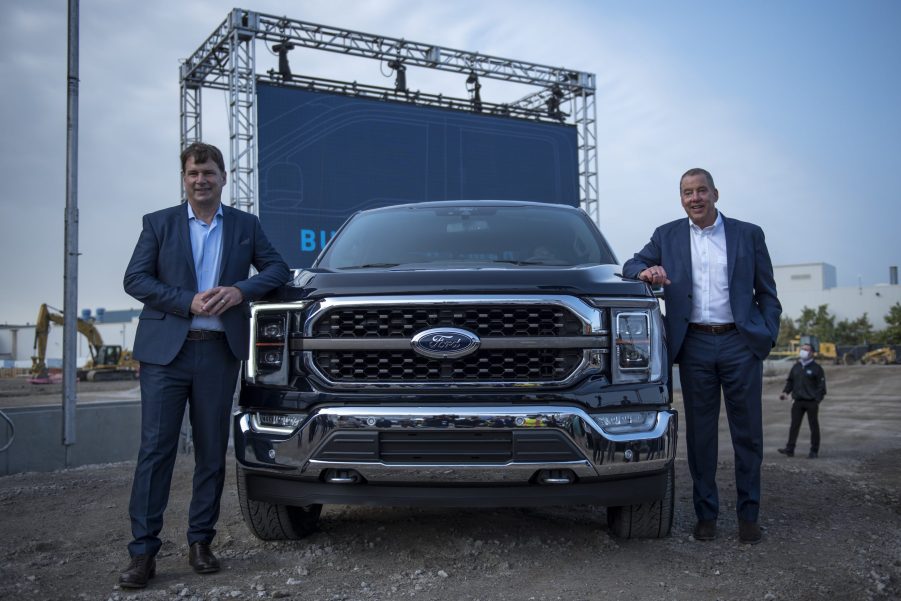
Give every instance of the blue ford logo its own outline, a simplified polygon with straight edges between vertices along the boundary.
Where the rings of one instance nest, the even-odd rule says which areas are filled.
[[[454,328],[435,328],[418,333],[411,340],[413,351],[427,357],[445,359],[463,357],[476,351],[481,346],[478,336],[465,330]]]

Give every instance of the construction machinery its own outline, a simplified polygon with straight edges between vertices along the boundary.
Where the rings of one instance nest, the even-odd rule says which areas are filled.
[[[793,359],[797,358],[800,346],[808,344],[812,347],[815,358],[822,361],[838,362],[839,358],[835,342],[821,342],[816,335],[801,335],[793,338],[789,343],[789,348],[774,349],[769,356],[772,359],[786,358],[784,359]]]
[[[91,320],[77,318],[77,330],[88,339],[91,357],[83,367],[77,369],[77,379],[81,381],[95,381],[136,379],[138,375],[139,363],[132,357],[132,353],[118,345],[105,345],[100,333]],[[35,330],[35,340],[34,344],[35,354],[32,358],[32,377],[30,382],[37,384],[49,384],[51,380],[46,361],[47,342],[51,323],[62,325],[65,320],[62,311],[43,303],[39,309]]]
[[[870,351],[864,354],[860,359],[860,363],[865,365],[870,364],[885,365],[897,363],[897,354],[894,348],[887,346],[883,346]]]

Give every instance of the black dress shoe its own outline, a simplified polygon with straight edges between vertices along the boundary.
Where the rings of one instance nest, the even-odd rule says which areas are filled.
[[[762,538],[762,532],[757,522],[753,522],[741,520],[739,522],[739,542],[752,545],[761,542]]]
[[[154,577],[156,564],[154,556],[146,555],[139,555],[131,558],[130,565],[119,575],[118,584],[121,588],[126,588],[137,589],[146,587],[150,578]]]
[[[715,539],[716,535],[716,520],[698,520],[693,531],[693,536],[696,541],[710,541]]]
[[[818,456],[818,452],[816,451],[810,451],[808,457],[808,458],[813,459],[817,458]]]
[[[189,563],[196,573],[203,574],[218,572],[220,568],[219,561],[212,552],[210,548],[210,544],[205,542],[197,542],[190,545],[189,556]]]
[[[793,449],[785,448],[781,448],[777,449],[779,453],[786,455],[788,457],[793,457],[794,455],[794,451]]]

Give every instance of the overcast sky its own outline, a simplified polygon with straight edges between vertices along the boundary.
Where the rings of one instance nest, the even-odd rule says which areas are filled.
[[[901,265],[901,4],[895,0],[639,1],[516,1],[311,0],[300,2],[257,0],[241,8],[370,33],[596,73],[601,227],[622,262],[645,244],[656,225],[683,216],[678,197],[678,178],[688,167],[705,166],[715,177],[723,213],[764,227],[774,265],[824,261],[837,267],[839,286],[871,285],[888,281],[889,265]],[[79,308],[116,310],[141,307],[122,291],[122,276],[140,231],[141,215],[179,202],[179,61],[193,53],[234,7],[236,2],[156,0],[152,2],[85,0],[81,1],[78,201],[80,213]],[[0,26],[0,254],[2,261],[0,323],[32,323],[42,301],[62,308],[65,204],[67,19],[65,0],[6,0]],[[376,62],[299,49],[290,54],[293,72],[392,87]],[[224,92],[203,91],[204,140],[228,148]],[[407,72],[408,87],[466,97],[462,84],[437,73],[411,67]],[[496,82],[482,81],[485,101],[506,101],[523,95]],[[259,71],[273,67],[271,55],[258,43]]]

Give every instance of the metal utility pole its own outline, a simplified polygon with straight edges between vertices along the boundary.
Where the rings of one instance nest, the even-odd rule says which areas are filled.
[[[75,444],[76,376],[77,299],[78,247],[77,169],[78,161],[78,98],[79,0],[69,0],[68,9],[67,142],[64,277],[64,316],[62,414],[62,442],[66,450],[65,465],[69,466],[69,446]]]

